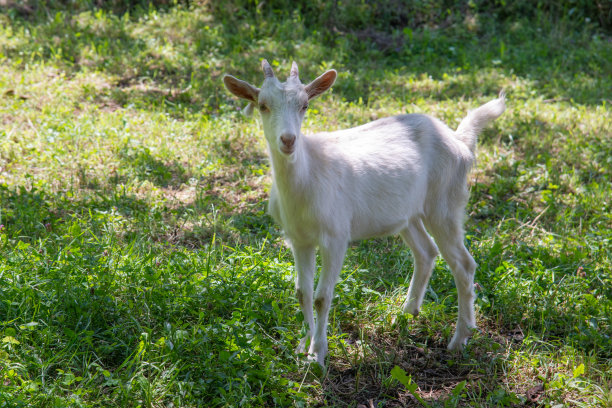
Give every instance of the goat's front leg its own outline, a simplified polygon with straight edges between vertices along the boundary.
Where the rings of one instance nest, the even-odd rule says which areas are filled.
[[[311,337],[311,333],[314,328],[313,308],[312,304],[313,300],[313,291],[315,267],[315,246],[303,246],[292,244],[292,249],[294,257],[296,270],[296,280],[295,284],[296,290],[296,296],[303,314],[304,320],[307,327],[306,335],[302,338],[296,351],[299,353],[305,353],[307,349],[307,344]]]
[[[317,313],[317,320],[312,341],[309,350],[310,359],[319,363],[323,368],[328,349],[327,340],[327,333],[328,317],[335,286],[339,277],[348,244],[348,240],[336,239],[329,239],[320,248],[322,267],[315,295],[314,306]]]

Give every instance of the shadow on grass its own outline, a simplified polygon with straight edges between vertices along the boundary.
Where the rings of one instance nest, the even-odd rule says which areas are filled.
[[[118,177],[113,181],[117,184],[127,177],[135,177],[141,180],[147,180],[160,187],[168,187],[177,188],[188,181],[191,176],[180,163],[175,161],[165,162],[154,156],[147,147],[139,148],[125,146],[119,150],[117,154],[121,161],[122,171],[126,171],[127,175]]]
[[[130,218],[140,213],[147,213],[150,208],[147,202],[133,195],[119,194],[105,194],[99,193],[79,199],[73,199],[69,193],[50,193],[34,188],[27,189],[21,185],[17,191],[0,184],[0,202],[2,202],[2,221],[5,233],[12,238],[32,242],[49,237],[53,235],[71,234],[70,228],[75,225],[79,226],[79,234],[83,228],[91,228],[91,233],[103,235],[102,224],[117,215]]]
[[[124,177],[110,176],[104,181],[80,179],[85,188],[76,196],[71,192],[50,193],[40,189],[21,186],[14,190],[0,184],[0,221],[2,232],[12,239],[28,242],[64,240],[87,231],[102,240],[117,239],[128,244],[133,241],[141,244],[182,246],[191,249],[203,248],[215,241],[217,245],[245,246],[280,233],[265,211],[266,202],[255,191],[255,196],[245,201],[228,186],[223,185],[228,180],[217,181],[211,180],[192,196],[180,201],[178,205],[170,203],[165,206],[151,203],[148,199],[126,192],[122,182],[126,181]],[[143,175],[171,188],[172,173],[165,173],[168,169],[162,166],[164,172],[158,174],[154,171]]]
[[[330,363],[330,369],[322,383],[326,403],[333,406],[352,406],[356,403],[368,407],[382,405],[392,407],[422,407],[413,394],[418,395],[427,403],[438,407],[444,402],[457,404],[462,396],[453,394],[453,390],[464,381],[465,387],[464,392],[473,392],[482,396],[491,395],[495,392],[511,395],[515,394],[505,388],[507,374],[498,360],[503,356],[504,350],[500,347],[496,352],[486,351],[479,346],[471,345],[466,353],[452,353],[440,346],[424,346],[412,344],[392,338],[365,339],[353,353],[371,353],[365,358],[360,358],[353,355],[337,359]],[[391,376],[391,370],[396,366],[403,370],[419,388],[412,393]],[[422,339],[426,343],[429,339]],[[496,401],[489,401],[494,405]]]

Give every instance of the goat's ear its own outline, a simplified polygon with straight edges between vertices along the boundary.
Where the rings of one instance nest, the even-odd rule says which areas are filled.
[[[257,102],[260,89],[252,85],[247,82],[240,80],[230,75],[225,75],[223,79],[224,83],[226,87],[230,92],[236,96],[247,100],[251,102]]]
[[[337,76],[337,72],[333,69],[327,71],[313,81],[305,87],[305,90],[308,95],[309,100],[314,98],[321,94],[330,88],[333,84]]]

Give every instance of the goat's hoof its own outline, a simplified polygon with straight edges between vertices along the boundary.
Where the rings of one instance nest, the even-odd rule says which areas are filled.
[[[461,343],[452,343],[451,341],[447,347],[448,350],[451,351],[456,352],[460,352],[464,350],[465,345]]]
[[[315,347],[311,344],[308,354],[308,361],[312,363],[316,362],[320,367],[325,368],[325,359],[328,352],[328,348],[326,343],[323,345],[319,345],[319,347]]]
[[[402,312],[394,316],[391,321],[391,325],[394,327],[396,326],[407,319],[409,319],[417,317],[419,313],[419,309],[410,311],[405,308],[404,308]]]
[[[460,338],[454,336],[449,343],[447,347],[448,351],[455,351],[459,352],[463,350],[468,341],[469,337]]]
[[[327,371],[327,368],[323,365],[316,361],[310,361],[310,358],[308,361],[308,371],[318,378],[322,378],[326,375]]]
[[[323,371],[325,370],[325,355],[321,353],[312,353],[314,354],[309,354],[307,358],[307,361],[315,366],[319,369]]]
[[[403,310],[403,314],[406,315],[410,315],[413,317],[417,317],[419,314],[420,310],[419,306],[412,304],[408,303],[404,305]]]
[[[308,350],[307,345],[308,342],[310,338],[309,337],[308,335],[300,340],[299,344],[295,350],[296,354],[306,354]]]
[[[463,326],[459,326],[455,332],[451,340],[448,345],[448,350],[457,351],[462,351],[467,344],[468,340],[479,330],[476,326],[472,324],[472,325]]]

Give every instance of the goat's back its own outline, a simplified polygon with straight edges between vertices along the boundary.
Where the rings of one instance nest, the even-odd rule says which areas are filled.
[[[454,131],[441,121],[431,116],[420,114],[404,114],[381,119],[353,128],[309,135],[313,142],[321,146],[325,153],[343,160],[354,162],[359,162],[365,165],[379,161],[401,162],[410,158],[423,160],[435,164],[435,158],[456,158],[461,161],[473,161],[473,156],[465,144],[457,138]],[[428,159],[429,154],[437,156]]]
[[[385,118],[351,129],[305,136],[310,159],[310,173],[307,178],[326,182],[315,182],[311,187],[309,204],[311,214],[321,214],[327,227],[349,232],[351,240],[398,233],[413,216],[426,214],[431,207],[448,205],[443,198],[450,194],[464,201],[467,196],[465,189],[465,179],[473,157],[467,146],[456,138],[453,131],[440,121],[427,115],[409,114]],[[446,191],[450,188],[457,191]]]

